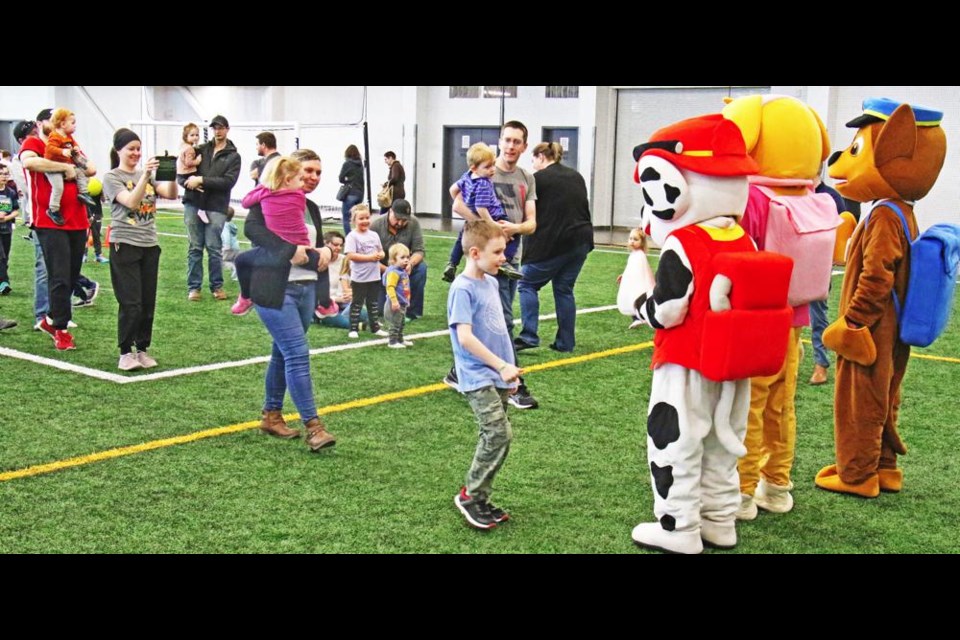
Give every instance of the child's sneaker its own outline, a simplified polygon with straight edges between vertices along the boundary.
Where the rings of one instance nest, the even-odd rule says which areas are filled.
[[[340,310],[338,304],[334,301],[331,300],[330,305],[325,307],[318,304],[315,309],[314,315],[319,319],[336,316]]]
[[[65,224],[65,220],[59,210],[47,209],[47,215],[56,226],[62,226]]]
[[[519,280],[523,278],[523,274],[518,270],[513,267],[510,263],[505,263],[500,266],[498,270],[498,274],[506,277],[512,280]]]
[[[4,282],[0,282],[0,295],[8,295],[13,292],[11,287],[7,281],[2,281]]]
[[[403,340],[402,343],[405,347],[412,347],[414,343],[411,341],[407,340]]]
[[[118,369],[125,371],[131,371],[140,369],[142,366],[137,357],[134,353],[131,352],[121,355],[118,364]]]
[[[510,515],[502,509],[496,506],[491,502],[488,501],[487,504],[491,515],[495,521],[495,522],[499,524],[507,521],[510,519]]]
[[[348,334],[348,338],[354,339],[358,339],[360,334],[356,331],[350,331]]]
[[[389,332],[386,331],[382,329],[379,329],[373,334],[380,337],[389,337]]]
[[[158,366],[158,362],[153,358],[145,351],[138,351],[136,355],[136,359],[144,369],[151,368]]]
[[[452,263],[448,263],[445,268],[442,275],[442,280],[451,283],[455,280],[456,276],[457,265],[455,265]]]
[[[104,264],[110,262],[109,258],[106,257],[102,255],[97,255],[95,258],[95,262]]]
[[[253,303],[252,299],[246,298],[240,295],[235,303],[231,308],[231,313],[236,316],[243,316],[250,312],[253,307]]]
[[[480,530],[488,530],[496,527],[497,523],[494,518],[486,501],[470,497],[467,493],[465,487],[454,497],[454,504],[464,516],[470,526]]]
[[[387,348],[398,349],[402,349],[407,348],[405,344],[401,342],[390,342],[387,346],[389,347]]]

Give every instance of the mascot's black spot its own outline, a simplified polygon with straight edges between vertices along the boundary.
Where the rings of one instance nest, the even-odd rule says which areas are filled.
[[[655,462],[651,462],[651,471],[657,492],[665,500],[674,481],[672,473],[672,466],[659,467]]]
[[[666,183],[664,186],[666,198],[671,204],[675,203],[677,199],[681,193],[680,189]]]
[[[653,206],[653,201],[645,188],[642,191],[642,192],[644,199],[648,206]]]
[[[656,319],[656,301],[652,298],[646,300],[646,313],[645,315],[649,322],[651,327],[655,329],[662,329],[666,328]]]
[[[674,531],[676,527],[676,521],[674,517],[670,515],[664,515],[660,520],[661,528],[667,531]]]
[[[675,407],[665,402],[658,402],[648,416],[648,422],[647,426],[648,434],[657,449],[662,450],[669,444],[678,441],[680,434],[678,413]]]
[[[693,277],[692,273],[682,262],[678,254],[671,249],[662,254],[656,277],[656,286],[654,292],[654,300],[659,304],[672,300],[683,298],[686,294]]]
[[[651,167],[645,168],[640,177],[641,182],[648,181],[653,181],[660,180],[661,176],[655,169]]]
[[[671,209],[659,210],[652,210],[653,214],[660,219],[665,220],[672,220],[675,214],[675,209]]]
[[[634,304],[635,309],[640,311],[647,301],[647,294],[643,292],[636,300]]]

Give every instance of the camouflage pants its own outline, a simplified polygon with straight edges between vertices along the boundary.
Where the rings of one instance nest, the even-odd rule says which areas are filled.
[[[470,469],[466,476],[465,485],[468,496],[489,500],[493,479],[503,464],[508,454],[512,437],[512,429],[506,413],[509,390],[497,388],[491,385],[465,394],[477,420],[479,431],[479,440]]]
[[[403,334],[407,305],[400,305],[399,311],[393,311],[389,297],[384,301],[384,318],[388,324],[389,338],[389,344],[401,343],[405,340]]]

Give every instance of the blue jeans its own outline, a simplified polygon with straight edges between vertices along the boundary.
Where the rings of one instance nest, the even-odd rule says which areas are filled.
[[[351,230],[351,215],[350,211],[352,207],[362,202],[364,196],[349,194],[342,203],[342,219],[344,234],[345,236],[349,234]]]
[[[424,294],[427,278],[427,264],[422,260],[418,265],[413,268],[410,274],[411,299],[406,314],[407,319],[415,319],[423,316]],[[385,308],[386,292],[382,287],[379,301],[381,312]]]
[[[829,367],[830,363],[827,351],[822,342],[822,336],[825,329],[828,325],[827,313],[828,311],[828,301],[812,301],[809,306],[811,323],[812,340],[815,363],[824,367]]]
[[[519,282],[522,328],[519,339],[531,345],[539,345],[538,327],[539,319],[539,290],[552,280],[558,326],[554,345],[557,351],[568,352],[573,351],[575,344],[576,304],[573,290],[577,279],[589,252],[589,246],[580,246],[558,256],[539,262],[525,262],[522,268],[523,277]]]
[[[209,223],[204,223],[198,216],[198,208],[195,204],[184,203],[184,220],[189,239],[187,274],[187,289],[201,291],[203,279],[203,252],[205,248],[208,255],[208,271],[210,290],[215,291],[223,287],[222,261],[221,249],[222,245],[221,235],[226,219],[226,214],[222,212],[206,211]]]
[[[285,393],[289,387],[290,395],[304,423],[318,416],[314,398],[309,358],[309,347],[306,337],[306,333],[312,319],[315,306],[315,284],[311,281],[302,283],[288,283],[282,307],[275,309],[255,305],[258,314],[273,339],[271,359],[266,373],[264,410],[282,410]]]
[[[319,323],[323,326],[327,326],[347,330],[350,328],[349,313],[352,303],[347,303],[341,307],[338,315],[324,318],[322,318]],[[368,321],[368,316],[365,308],[361,309],[360,321],[366,324]]]
[[[41,246],[36,233],[32,233],[31,235],[35,250],[35,291],[34,316],[38,320],[46,316],[49,310],[49,303],[47,277],[47,272]]]

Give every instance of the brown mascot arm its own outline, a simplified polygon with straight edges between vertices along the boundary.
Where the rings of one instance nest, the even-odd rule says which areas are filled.
[[[845,313],[846,318],[856,324],[872,328],[881,318],[888,306],[892,304],[892,294],[896,268],[903,256],[903,249],[901,245],[902,225],[896,213],[886,207],[879,207],[871,213],[867,226],[864,230],[863,265],[850,301]]]

